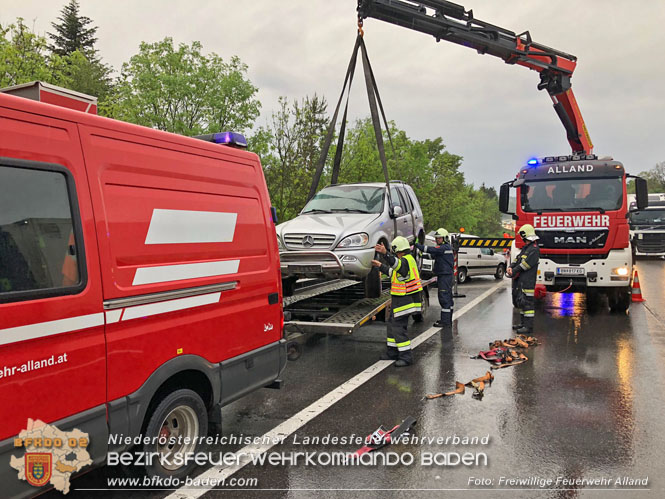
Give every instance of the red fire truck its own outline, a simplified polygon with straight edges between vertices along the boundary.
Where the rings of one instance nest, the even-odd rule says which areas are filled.
[[[17,471],[8,466],[10,455],[22,459],[25,448],[15,448],[14,439],[32,418],[66,431],[77,429],[88,434],[90,459],[96,464],[103,463],[108,452],[128,449],[136,436],[205,436],[210,425],[221,423],[221,407],[258,388],[279,385],[278,377],[286,362],[279,260],[274,217],[259,157],[240,148],[242,136],[226,133],[190,138],[100,117],[92,114],[0,93],[0,401],[0,479],[5,497],[23,496],[41,492],[17,477]],[[182,439],[174,446],[153,440],[143,450],[161,453],[197,450]],[[149,471],[160,475],[183,476],[191,466],[162,466],[158,461]],[[109,435],[123,436],[117,444],[109,446]]]
[[[599,158],[592,154],[593,146],[571,87],[571,78],[577,63],[576,57],[533,41],[528,31],[519,34],[478,19],[461,5],[444,0],[419,0],[415,2],[396,0],[358,0],[359,26],[364,18],[371,17],[431,35],[438,41],[444,40],[474,49],[479,53],[499,57],[507,63],[525,67],[538,72],[540,76],[538,90],[546,90],[565,129],[573,154],[530,160],[518,174],[516,179],[503,185],[500,192],[500,210],[507,214],[511,186],[517,189],[517,205],[513,217],[516,221],[516,231],[525,223],[531,223],[540,237],[541,257],[537,282],[551,289],[584,290],[588,292],[588,305],[595,306],[601,293],[607,295],[611,309],[625,311],[630,303],[630,281],[632,273],[632,262],[627,215],[629,208],[626,198],[626,173],[622,164],[609,158]],[[636,177],[636,209],[643,209],[648,203],[645,180]],[[514,245],[521,249],[522,241],[515,241]]]

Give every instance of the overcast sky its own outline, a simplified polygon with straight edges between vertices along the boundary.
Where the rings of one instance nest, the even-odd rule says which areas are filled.
[[[463,169],[468,181],[496,186],[510,179],[530,157],[570,153],[569,145],[546,92],[537,90],[538,74],[523,67],[506,65],[503,61],[448,42],[436,43],[432,37],[373,19],[365,20],[365,40],[388,118],[414,139],[442,137],[449,152],[464,156]],[[97,47],[104,61],[117,69],[136,52],[141,41],[154,42],[170,35],[176,43],[201,41],[206,52],[216,52],[224,58],[236,55],[249,66],[249,78],[259,89],[263,123],[276,108],[279,95],[294,100],[316,93],[326,97],[331,113],[338,97],[356,34],[356,0],[215,0],[113,0],[80,0],[82,14],[91,18],[99,28]],[[577,56],[579,62],[571,82],[597,154],[610,155],[623,162],[629,172],[637,173],[665,160],[665,28],[665,0],[466,0],[462,5],[474,11],[475,17],[518,33],[529,30],[534,41]],[[0,23],[5,25],[20,16],[41,35],[48,31],[67,0],[0,0]],[[356,80],[350,106],[355,117],[369,115],[361,78]]]

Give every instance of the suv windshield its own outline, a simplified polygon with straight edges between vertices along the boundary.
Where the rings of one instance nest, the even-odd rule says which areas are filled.
[[[383,209],[384,188],[352,185],[339,185],[325,188],[318,192],[306,205],[301,213],[334,212],[338,211],[347,212],[372,213],[381,213]]]
[[[593,210],[616,210],[621,207],[623,199],[622,178],[591,178],[544,180],[532,180],[523,184],[521,188],[521,201],[522,209],[527,212],[542,211],[570,211]]]
[[[641,225],[652,225],[665,226],[665,208],[661,209],[652,209],[639,211],[630,213],[630,226]]]

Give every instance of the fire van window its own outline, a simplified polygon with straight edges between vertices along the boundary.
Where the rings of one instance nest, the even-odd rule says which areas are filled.
[[[80,283],[80,277],[66,176],[60,172],[0,165],[0,300],[11,300],[11,293],[72,287]]]

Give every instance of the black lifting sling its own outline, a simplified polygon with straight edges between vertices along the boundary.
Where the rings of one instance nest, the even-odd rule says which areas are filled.
[[[321,152],[308,197],[308,202],[316,193],[329,151],[341,103],[345,92],[347,93],[332,171],[331,183],[336,184],[338,180],[345,134],[348,110],[349,97],[357,59],[358,51],[361,50],[365,81],[366,85],[371,117],[387,189],[387,195],[391,217],[394,224],[394,232],[397,236],[397,220],[394,215],[390,187],[390,182],[380,119],[378,112],[380,110],[391,147],[395,158],[394,148],[387,120],[367,53],[362,34],[358,33],[344,81],[343,87],[328,130]]]

